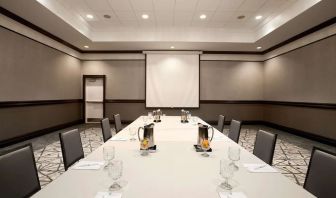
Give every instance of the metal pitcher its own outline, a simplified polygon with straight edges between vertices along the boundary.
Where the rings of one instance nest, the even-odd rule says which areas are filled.
[[[142,139],[147,138],[149,141],[149,147],[153,147],[155,145],[154,140],[154,125],[153,123],[148,125],[147,125],[143,127],[139,127],[138,130],[138,138],[140,142]],[[143,132],[143,138],[140,138],[140,132],[142,128]]]
[[[214,130],[212,126],[210,126],[204,125],[199,123],[198,126],[199,126],[198,130],[198,134],[197,145],[200,145],[202,140],[204,139],[208,139],[210,141],[212,141],[214,134]],[[211,138],[209,139],[209,135],[208,131],[211,127],[212,133]]]

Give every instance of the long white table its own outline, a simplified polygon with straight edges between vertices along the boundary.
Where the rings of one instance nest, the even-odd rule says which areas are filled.
[[[85,160],[103,160],[102,148],[107,145],[114,145],[116,149],[116,159],[122,160],[124,165],[123,175],[121,179],[127,181],[127,185],[123,188],[122,197],[127,198],[168,198],[187,197],[196,198],[213,197],[218,198],[218,184],[222,181],[219,172],[220,159],[227,158],[227,154],[228,146],[240,146],[216,130],[214,139],[211,144],[213,151],[208,158],[200,156],[200,153],[195,152],[193,146],[196,143],[198,127],[190,123],[184,124],[180,123],[180,117],[176,116],[164,116],[161,123],[155,124],[154,131],[154,136],[157,147],[156,153],[151,153],[147,156],[141,156],[139,150],[139,141],[113,141],[121,137],[129,138],[129,127],[133,127],[137,128],[143,125],[142,119],[140,117],[121,131],[110,140],[97,149],[85,158]],[[241,165],[245,163],[262,163],[262,161],[241,147],[241,158],[239,171],[235,172],[233,179],[236,187],[232,190],[243,192],[250,198],[287,198],[314,197],[314,196],[279,173],[250,173]],[[93,198],[100,191],[107,191],[107,186],[109,179],[106,171],[102,170],[76,170],[70,169],[54,181],[33,196],[33,197],[64,198],[68,197],[75,198]]]

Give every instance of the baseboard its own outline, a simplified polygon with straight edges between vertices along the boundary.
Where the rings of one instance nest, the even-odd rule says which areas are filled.
[[[309,139],[315,141],[329,145],[336,147],[336,140],[329,138],[328,138],[305,131],[296,129],[281,125],[270,122],[264,121],[262,121],[261,124],[266,125],[264,126],[270,127],[275,129],[284,131],[289,133],[295,135]]]
[[[80,119],[81,120],[77,120],[70,122],[46,128],[32,132],[28,133],[28,134],[17,137],[16,137],[9,139],[0,141],[0,148],[6,147],[11,145],[17,143],[31,139],[37,137],[59,130],[79,124],[84,123],[84,120]]]

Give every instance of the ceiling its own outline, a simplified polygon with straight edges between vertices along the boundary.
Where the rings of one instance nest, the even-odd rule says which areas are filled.
[[[331,18],[335,17],[336,1],[332,0],[198,0],[35,0],[1,0],[0,5],[6,9],[12,12],[73,45],[83,50],[166,50],[173,46],[178,50],[232,51],[262,51],[323,22]],[[148,15],[148,19],[141,18],[144,14]],[[263,16],[258,21],[255,17],[259,15]],[[201,19],[200,15],[206,15],[206,19]],[[88,13],[94,18],[87,18]],[[256,50],[259,45],[263,49]],[[86,44],[90,49],[83,48]],[[103,16],[109,14],[109,19]],[[243,19],[236,18],[243,15]]]

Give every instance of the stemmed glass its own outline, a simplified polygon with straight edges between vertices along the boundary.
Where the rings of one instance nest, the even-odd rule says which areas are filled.
[[[211,156],[206,152],[210,149],[210,141],[208,139],[204,138],[201,142],[201,147],[203,151],[202,156],[207,157]]]
[[[148,119],[151,120],[153,119],[153,113],[152,112],[148,112]]]
[[[103,158],[105,162],[105,167],[103,168],[106,168],[113,163],[112,162],[112,161],[115,157],[115,147],[113,146],[106,146],[104,147],[103,148]]]
[[[232,185],[229,184],[229,179],[233,177],[234,169],[233,165],[232,164],[229,160],[225,159],[221,159],[220,162],[220,174],[224,180],[219,186],[220,187],[226,190],[232,190]]]
[[[136,133],[136,129],[132,127],[129,128],[129,133],[131,137],[130,140],[130,141],[134,141],[137,139],[135,137]]]
[[[232,162],[232,166],[233,164],[234,170],[238,171],[237,170],[240,168],[234,163],[240,160],[240,148],[236,146],[229,146],[229,150],[228,155],[229,158]]]
[[[146,123],[147,125],[148,117],[147,116],[142,116],[142,119],[145,127]]]
[[[110,194],[114,191],[117,191],[122,189],[122,187],[118,182],[117,180],[121,178],[122,174],[123,164],[121,160],[115,160],[114,163],[109,165],[108,168],[108,176],[114,181],[112,185],[110,186],[108,190],[109,190]]]

